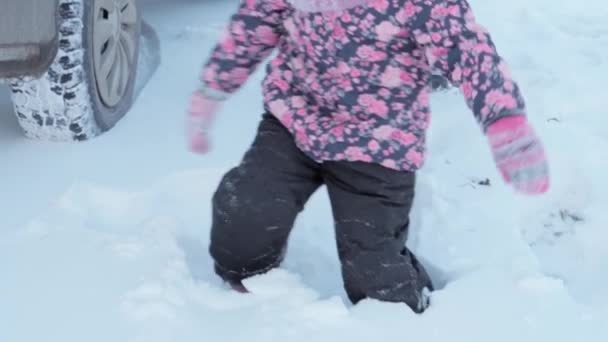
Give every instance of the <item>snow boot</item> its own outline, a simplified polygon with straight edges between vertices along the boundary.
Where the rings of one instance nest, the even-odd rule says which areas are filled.
[[[233,290],[240,293],[249,293],[249,290],[243,285],[241,281],[229,281],[228,284],[231,288]]]

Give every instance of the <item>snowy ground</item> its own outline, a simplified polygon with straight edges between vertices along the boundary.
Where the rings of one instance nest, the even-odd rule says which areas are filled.
[[[489,28],[525,92],[532,119],[549,152],[554,185],[547,197],[527,198],[515,194],[500,182],[482,136],[457,91],[434,95],[429,161],[420,176],[413,218],[415,223],[409,244],[426,261],[441,289],[433,294],[433,308],[418,317],[399,305],[367,301],[355,307],[348,304],[342,291],[327,198],[323,191],[317,193],[298,222],[284,267],[247,283],[256,295],[240,295],[226,290],[213,274],[207,254],[210,197],[223,171],[238,161],[252,139],[261,110],[258,73],[226,107],[214,133],[214,152],[203,158],[186,153],[182,132],[183,112],[202,60],[236,1],[219,0],[146,0],[145,16],[158,31],[162,46],[162,64],[130,113],[112,132],[85,144],[55,144],[27,141],[21,136],[4,88],[0,93],[0,270],[0,342],[58,341],[337,341],[408,340],[443,341],[606,341],[608,337],[608,198],[608,99],[605,86],[608,73],[608,9],[603,0],[585,0],[557,3],[551,0],[470,0],[480,21]],[[491,186],[477,184],[489,178]]]

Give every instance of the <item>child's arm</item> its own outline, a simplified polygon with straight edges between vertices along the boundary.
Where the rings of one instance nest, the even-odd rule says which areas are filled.
[[[282,27],[282,14],[286,7],[285,0],[242,0],[239,9],[232,17],[223,35],[212,51],[211,55],[205,64],[201,74],[202,87],[204,92],[213,97],[224,98],[238,90],[255,70],[260,63],[269,56],[278,43],[281,35]]]
[[[468,105],[487,136],[497,166],[506,182],[514,185],[517,190],[529,194],[538,194],[546,192],[549,187],[549,171],[543,146],[526,118],[524,100],[516,83],[512,80],[506,63],[498,53],[488,32],[476,22],[472,10],[466,0],[409,0],[404,12],[415,14],[411,29],[417,43],[424,48],[432,68],[439,70],[455,85],[459,85]]]
[[[412,0],[408,6],[413,6],[416,13],[411,29],[417,43],[424,48],[433,68],[440,71],[455,85],[459,86],[469,106],[485,132],[490,125],[502,116],[525,115],[525,103],[517,84],[512,80],[506,63],[498,53],[489,33],[476,22],[472,10],[466,0],[431,0],[424,1]]]
[[[222,37],[213,49],[209,58],[205,64],[200,77],[201,85],[191,96],[186,125],[186,133],[190,150],[199,153],[206,153],[210,147],[208,132],[221,103],[240,88],[263,60],[269,56],[278,43],[281,35],[283,13],[286,7],[285,0],[241,0],[241,4],[238,10],[232,17]]]

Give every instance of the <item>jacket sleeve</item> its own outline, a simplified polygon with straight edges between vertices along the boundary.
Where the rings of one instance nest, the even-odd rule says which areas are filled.
[[[258,66],[262,62],[269,56],[277,45],[282,35],[282,19],[286,6],[284,0],[242,0],[237,12],[231,18],[222,36],[212,51],[202,70],[201,77],[203,91],[215,98],[222,99],[237,91],[243,85]]]
[[[514,115],[525,115],[525,102],[518,86],[511,77],[507,64],[498,53],[489,33],[477,23],[467,0],[409,0],[409,10],[415,13],[412,23],[411,31],[417,44],[423,48],[432,67],[439,71],[455,85],[459,86],[467,104],[484,131],[499,118]]]

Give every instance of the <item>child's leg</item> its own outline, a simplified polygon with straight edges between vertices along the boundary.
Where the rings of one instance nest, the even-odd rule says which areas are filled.
[[[216,271],[224,280],[234,283],[253,275],[265,272],[279,264],[282,260],[289,234],[296,217],[308,199],[322,183],[319,165],[303,154],[296,146],[291,135],[278,120],[266,114],[259,127],[256,138],[240,164],[225,175],[213,198],[213,218],[211,234],[210,254],[214,258]]]
[[[422,293],[425,286],[429,291],[433,290],[430,278],[423,267],[405,246],[409,221],[409,214],[414,196],[415,174],[387,169],[379,165],[355,162],[329,162],[324,165],[324,178],[329,192],[335,219],[338,250],[342,265],[342,270],[345,288],[350,299],[355,303],[366,297],[391,302],[404,302],[417,312],[423,312],[427,305],[426,298]]]

